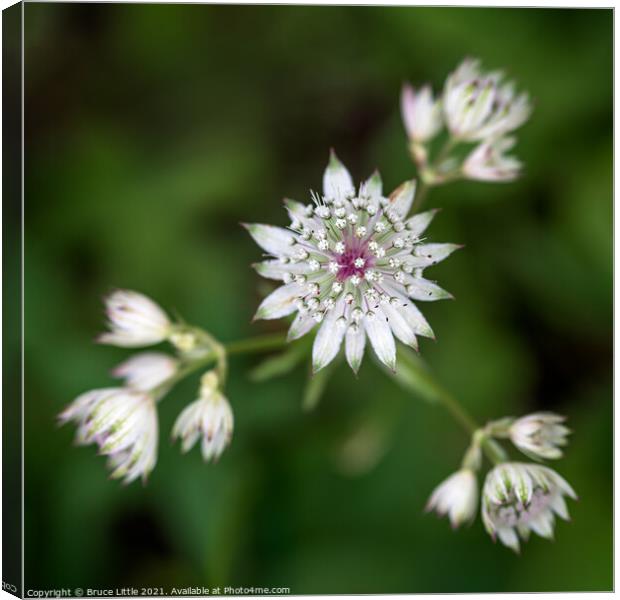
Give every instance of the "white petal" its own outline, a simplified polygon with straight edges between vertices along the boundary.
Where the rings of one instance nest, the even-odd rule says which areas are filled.
[[[424,316],[414,303],[407,296],[403,291],[402,286],[397,287],[388,282],[384,282],[383,286],[390,295],[398,297],[402,302],[402,306],[396,308],[401,311],[402,315],[412,328],[417,335],[433,339],[435,339],[435,335],[431,327]]]
[[[415,267],[419,267],[430,266],[442,261],[445,259],[457,250],[463,247],[462,245],[449,243],[430,243],[428,244],[422,244],[415,247],[415,257],[422,259],[426,261],[426,265],[416,264]]]
[[[513,528],[504,527],[497,529],[497,535],[502,543],[506,546],[512,549],[516,552],[520,552],[519,551],[520,546],[517,534]]]
[[[558,493],[553,499],[550,505],[553,510],[564,520],[569,520],[569,515],[566,503],[562,495]]]
[[[372,318],[364,317],[364,325],[374,351],[380,361],[393,371],[395,371],[396,365],[396,351],[394,339],[390,327],[386,321],[382,312],[378,310],[376,315]]]
[[[363,197],[368,197],[377,200],[382,197],[382,180],[380,175],[378,171],[375,171],[372,176],[361,185],[359,195]]]
[[[412,237],[417,238],[421,236],[430,224],[437,213],[439,209],[432,209],[415,215],[406,221],[406,227]]]
[[[290,314],[295,311],[295,300],[304,294],[303,287],[296,283],[291,283],[278,288],[262,301],[253,319],[276,319]]]
[[[356,374],[359,370],[363,357],[365,347],[366,335],[364,328],[357,325],[351,325],[347,330],[345,341],[345,346],[347,362]]]
[[[401,93],[401,114],[407,134],[410,139],[414,139],[416,135],[416,95],[412,86],[408,84],[404,84]]]
[[[407,280],[406,292],[409,297],[415,300],[424,301],[435,301],[443,299],[453,299],[453,296],[448,292],[444,290],[434,283],[421,277],[412,277]]]
[[[293,252],[293,245],[297,238],[293,233],[285,229],[275,226],[259,224],[243,224],[257,244],[267,252],[275,256],[290,256]]]
[[[340,161],[332,149],[329,162],[324,174],[323,183],[323,190],[324,196],[338,200],[344,200],[349,196],[355,194],[355,190],[351,176],[346,168]]]
[[[535,519],[528,522],[529,528],[543,538],[552,539],[553,537],[553,513],[547,511],[542,513]]]
[[[283,280],[285,274],[306,274],[308,271],[308,267],[304,262],[292,263],[284,263],[278,259],[275,259],[253,264],[253,266],[258,273],[263,277],[276,280]]]
[[[415,193],[416,183],[414,180],[403,182],[397,189],[393,191],[389,198],[390,207],[403,219],[407,216],[411,207]]]
[[[287,337],[287,341],[292,341],[301,337],[310,331],[316,325],[316,321],[312,317],[311,313],[304,313],[306,314],[299,313],[293,321],[289,329]]]
[[[329,364],[337,355],[343,340],[346,329],[346,325],[337,321],[342,315],[342,307],[345,301],[341,299],[337,302],[335,307],[329,311],[320,328],[314,341],[312,354],[313,372],[315,373]]]
[[[315,219],[306,215],[306,206],[303,204],[294,200],[288,199],[284,199],[284,203],[291,219],[291,221],[298,220],[304,226],[311,230],[315,230],[321,226],[319,222]]]
[[[405,344],[417,350],[418,349],[418,345],[414,330],[401,314],[397,307],[393,307],[388,304],[381,307],[382,311],[386,314],[389,320],[389,326],[396,337]]]

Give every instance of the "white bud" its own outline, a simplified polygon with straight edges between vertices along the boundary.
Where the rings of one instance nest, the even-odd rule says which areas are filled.
[[[442,482],[433,492],[427,504],[426,511],[434,510],[441,516],[447,515],[453,528],[457,528],[464,523],[469,522],[475,517],[478,499],[478,487],[475,473],[470,469],[461,469]]]
[[[128,290],[117,290],[105,298],[106,312],[109,322],[110,332],[102,334],[98,337],[98,342],[124,347],[135,347],[151,345],[165,340],[171,334],[171,324],[165,312],[154,302],[143,294]]]
[[[565,420],[565,417],[549,412],[541,412],[525,416],[513,422],[509,430],[509,436],[516,447],[531,458],[536,459],[558,459],[562,457],[562,452],[559,447],[567,444],[566,436],[570,433],[569,429],[562,424]]]

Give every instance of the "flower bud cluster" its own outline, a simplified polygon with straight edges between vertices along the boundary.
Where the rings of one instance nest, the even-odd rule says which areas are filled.
[[[520,547],[520,539],[527,540],[531,531],[543,537],[552,538],[556,515],[567,521],[569,517],[564,496],[577,499],[573,488],[554,470],[538,464],[506,461],[502,450],[500,455],[494,455],[495,465],[486,476],[480,501],[483,524],[493,540],[498,539],[505,545],[518,552]],[[433,510],[441,516],[448,516],[453,528],[474,520],[477,511],[479,490],[476,475],[481,465],[480,453],[486,444],[497,444],[493,439],[510,439],[516,448],[534,460],[561,458],[562,454],[560,447],[565,445],[569,430],[563,425],[564,417],[551,413],[534,413],[518,419],[506,418],[491,423],[474,434],[471,445],[465,455],[461,469],[449,477],[434,490],[427,504],[427,510]]]
[[[404,85],[401,94],[401,113],[409,141],[411,153],[425,183],[432,185],[460,178],[487,181],[511,181],[519,175],[521,164],[517,159],[506,154],[515,145],[515,138],[508,135],[526,122],[533,110],[527,93],[516,93],[513,82],[505,82],[503,72],[482,72],[479,60],[465,59],[446,80],[442,94],[435,99],[430,86],[426,85],[416,90],[408,84]],[[430,143],[444,128],[447,132],[447,142],[434,164],[429,161]],[[476,144],[463,160],[450,153],[459,144]]]
[[[77,397],[58,417],[61,424],[71,421],[77,425],[76,443],[80,445],[97,444],[100,454],[107,456],[112,478],[121,478],[127,484],[141,477],[144,482],[156,464],[159,432],[157,402],[163,398],[179,378],[212,360],[218,361],[218,370],[210,371],[203,376],[199,401],[189,405],[180,415],[173,429],[173,435],[183,437],[183,451],[188,450],[201,436],[204,459],[217,458],[231,440],[233,419],[231,406],[221,392],[221,361],[225,360],[221,346],[204,331],[181,324],[172,323],[163,309],[148,297],[134,291],[117,290],[105,298],[109,330],[97,338],[100,343],[123,347],[149,346],[165,341],[170,342],[176,351],[176,357],[160,352],[148,351],[135,354],[112,370],[112,375],[124,382],[121,386],[92,390]]]

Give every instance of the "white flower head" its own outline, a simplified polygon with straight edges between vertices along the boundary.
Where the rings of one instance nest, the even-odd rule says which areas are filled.
[[[514,180],[519,176],[522,164],[519,160],[512,156],[508,156],[504,154],[515,145],[515,138],[502,137],[482,142],[471,151],[464,161],[462,169],[464,176],[470,179],[485,181],[506,182]]]
[[[435,136],[440,130],[442,126],[442,118],[440,101],[433,98],[433,94],[430,86],[426,85],[417,91],[409,84],[405,84],[402,89],[401,96],[401,112],[406,131],[408,136],[411,141],[421,143],[427,142]]]
[[[415,193],[415,181],[406,181],[387,198],[382,196],[382,183],[378,172],[362,184],[357,195],[349,172],[333,152],[324,176],[323,195],[313,194],[314,203],[306,205],[290,200],[285,201],[292,222],[288,229],[262,224],[245,225],[252,237],[271,258],[254,266],[261,276],[284,282],[260,304],[255,319],[275,319],[297,313],[289,330],[289,340],[300,338],[320,323],[313,347],[313,368],[315,372],[329,364],[335,357],[344,341],[347,360],[355,372],[360,368],[367,336],[379,360],[395,371],[396,355],[394,336],[417,350],[417,336],[433,337],[433,332],[424,317],[412,301],[433,301],[453,297],[423,275],[424,269],[446,258],[460,246],[453,244],[423,243],[421,237],[437,211],[429,211],[408,217]]]
[[[456,138],[463,141],[474,141],[494,138],[515,130],[523,124],[530,116],[532,107],[527,93],[516,94],[513,82],[503,83],[503,73],[499,72],[483,73],[480,69],[480,61],[466,58],[452,74],[447,78],[443,95],[443,105],[444,117],[451,134]]]
[[[159,386],[172,377],[176,373],[178,365],[178,361],[172,357],[166,354],[157,352],[144,352],[132,356],[128,359],[114,368],[112,372],[113,376],[124,379],[126,386],[132,389],[140,391],[150,391]]]
[[[155,465],[157,459],[158,427],[157,414],[154,399],[144,392],[122,388],[107,388],[90,391],[81,395],[58,416],[61,424],[72,421],[77,424],[76,442],[80,445],[97,444],[101,454],[108,456],[108,466],[111,470],[111,478],[123,478],[124,483],[129,483],[141,476],[144,482]]]
[[[427,504],[426,511],[435,510],[440,517],[447,515],[453,528],[457,528],[465,522],[471,522],[474,518],[476,513],[478,500],[478,488],[476,476],[472,469],[463,468],[450,476],[434,490]]]
[[[108,318],[110,331],[102,334],[98,338],[98,342],[124,347],[137,347],[155,344],[165,340],[171,334],[171,324],[166,314],[153,300],[138,292],[127,290],[116,290],[105,298],[106,312]]]
[[[482,507],[482,518],[487,531],[495,540],[496,536],[505,545],[519,552],[519,537],[527,541],[531,530],[544,538],[552,538],[556,514],[567,521],[569,518],[564,495],[577,499],[573,489],[560,475],[550,468],[535,464],[515,463],[504,463],[497,466],[488,474],[483,488]]]
[[[518,449],[533,459],[558,459],[562,457],[561,447],[567,444],[566,436],[570,434],[570,430],[563,424],[565,417],[549,412],[539,412],[522,417],[513,422],[509,430],[510,439]]]
[[[201,448],[204,461],[217,460],[231,440],[233,431],[234,421],[232,410],[228,401],[218,389],[218,380],[216,374],[212,371],[208,371],[202,378],[199,398],[184,409],[176,420],[173,430],[173,439],[182,438],[182,451],[187,453],[201,437]]]

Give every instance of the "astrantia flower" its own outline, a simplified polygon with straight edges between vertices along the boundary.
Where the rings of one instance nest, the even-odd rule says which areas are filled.
[[[521,162],[513,156],[505,156],[504,153],[511,149],[517,141],[513,138],[500,138],[480,143],[466,158],[462,167],[463,174],[469,179],[485,181],[512,181],[518,177],[522,166]]]
[[[110,332],[102,334],[98,337],[98,342],[124,347],[135,347],[151,345],[165,340],[171,334],[171,324],[166,314],[154,301],[140,293],[128,290],[117,290],[105,298],[106,312],[109,322]]]
[[[478,490],[476,476],[473,470],[464,468],[451,475],[436,488],[429,499],[426,510],[429,511],[434,510],[441,516],[448,516],[453,528],[457,528],[462,524],[472,520],[476,513],[478,498]]]
[[[158,423],[155,403],[152,397],[146,393],[122,388],[105,388],[91,391],[81,395],[58,416],[61,424],[73,420],[78,426],[75,442],[81,445],[97,444],[101,454],[108,456],[108,466],[111,470],[111,478],[123,478],[125,483],[129,483],[141,476],[144,481],[155,465],[157,457]]]
[[[202,438],[201,447],[203,457],[205,461],[218,458],[229,443],[232,437],[234,421],[232,410],[228,401],[219,391],[217,376],[212,371],[205,374],[202,379],[199,399],[187,406],[181,413],[177,419],[173,429],[173,439],[182,438],[182,450],[187,453],[199,439]]]
[[[117,366],[112,372],[114,376],[125,380],[125,385],[130,388],[140,391],[147,391],[152,390],[163,383],[174,375],[178,366],[178,361],[172,357],[166,354],[157,352],[143,352],[133,356]]]
[[[514,463],[504,463],[497,466],[488,474],[484,485],[482,503],[482,516],[485,527],[494,540],[497,536],[502,543],[516,551],[519,551],[519,537],[527,541],[531,530],[544,538],[552,538],[556,514],[567,521],[569,517],[564,495],[577,499],[573,489],[563,478],[550,468],[534,464]]]
[[[430,86],[424,86],[416,92],[412,86],[407,84],[403,86],[401,94],[401,112],[406,131],[408,136],[411,141],[421,143],[426,142],[432,138],[438,133],[442,126],[442,119],[440,103],[438,100],[434,100]]]
[[[378,172],[363,184],[356,194],[350,174],[333,152],[323,180],[323,195],[313,194],[313,204],[305,205],[289,200],[285,202],[291,219],[290,229],[258,224],[246,225],[253,238],[271,258],[254,266],[266,278],[281,280],[284,284],[267,297],[258,308],[255,319],[274,319],[297,313],[289,331],[289,340],[299,338],[321,323],[313,347],[313,368],[315,372],[329,364],[335,357],[344,340],[347,360],[355,372],[360,368],[367,335],[378,358],[391,369],[395,370],[396,354],[394,336],[409,346],[417,348],[417,336],[434,337],[430,326],[412,301],[435,301],[453,296],[422,276],[424,269],[444,259],[460,246],[453,244],[424,243],[421,237],[436,212],[429,211],[407,218],[414,196],[415,184],[410,181],[404,183],[387,198],[382,196],[382,183]]]
[[[466,59],[446,80],[443,96],[443,104],[444,118],[451,133],[454,137],[463,141],[474,141],[495,138],[518,128],[528,119],[531,113],[531,106],[527,92],[516,95],[513,82],[502,83],[503,76],[501,72],[484,73],[480,71],[480,60]]]
[[[565,417],[549,412],[541,412],[528,415],[516,420],[510,427],[509,432],[511,440],[517,448],[532,458],[537,459],[558,459],[562,457],[562,452],[559,447],[567,444],[566,437],[571,431],[563,425]]]

